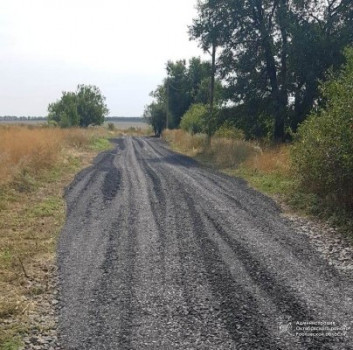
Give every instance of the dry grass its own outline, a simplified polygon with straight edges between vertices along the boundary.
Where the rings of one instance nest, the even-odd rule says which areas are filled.
[[[162,136],[165,140],[169,143],[177,150],[181,152],[190,156],[193,156],[202,152],[205,148],[207,143],[206,140],[206,135],[202,134],[198,134],[192,135],[180,129],[174,130],[164,130]]]
[[[283,144],[270,147],[264,148],[259,152],[255,153],[252,157],[248,158],[244,163],[245,167],[256,172],[267,173],[265,174],[274,173],[278,173],[286,176],[290,174],[290,167],[291,169],[290,160],[290,149],[288,145]]]
[[[209,147],[205,149],[205,153],[211,160],[214,163],[220,168],[231,168],[236,167],[248,159],[256,156],[260,153],[261,149],[254,144],[243,140],[239,140],[222,138],[212,138],[211,142]]]
[[[171,144],[173,148],[182,153],[195,157],[200,161],[210,166],[215,167],[231,175],[243,177],[254,187],[264,192],[272,195],[289,196],[292,194],[294,180],[290,171],[290,149],[289,145],[279,145],[275,146],[267,145],[260,147],[258,143],[230,138],[212,137],[209,143],[208,143],[205,135],[193,135],[181,130],[168,130],[163,133],[164,139]]]
[[[229,168],[234,167],[240,164],[250,157],[257,155],[262,150],[254,144],[243,140],[230,139],[217,137],[213,137],[208,144],[206,135],[202,134],[198,134],[192,135],[182,130],[178,129],[176,130],[168,130],[164,131],[162,136],[167,142],[171,143],[173,147],[181,152],[191,156],[199,156],[204,160],[220,168]]]
[[[44,170],[50,168],[63,158],[63,152],[67,147],[72,148],[81,148],[86,146],[91,143],[93,137],[103,136],[106,132],[102,129],[59,129],[38,127],[12,126],[2,126],[0,129],[0,186],[15,180],[20,176],[27,174],[35,176]]]
[[[103,128],[79,129],[55,129],[29,126],[0,126],[0,295],[0,349],[8,349],[8,344],[17,343],[16,336],[29,327],[28,316],[36,306],[35,296],[46,291],[54,267],[56,238],[65,219],[65,203],[62,196],[63,188],[70,182],[77,171],[88,165],[97,152],[110,146],[107,138],[116,135]]]
[[[82,129],[63,129],[29,125],[0,125],[0,349],[17,349],[21,333],[34,325],[29,323],[29,316],[36,312],[38,297],[47,291],[55,266],[55,252],[57,236],[64,222],[66,209],[62,194],[64,187],[68,185],[79,170],[87,166],[98,152],[111,147],[108,138],[125,135],[137,136],[148,134],[149,130],[136,128],[108,130],[101,127]]]

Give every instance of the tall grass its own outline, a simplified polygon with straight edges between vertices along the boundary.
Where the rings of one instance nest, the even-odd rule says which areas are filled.
[[[245,160],[244,166],[254,171],[268,174],[273,173],[278,173],[282,175],[286,176],[290,174],[291,167],[290,156],[290,147],[285,144],[278,145],[259,148],[260,152],[255,153],[253,156]]]
[[[260,147],[260,143],[245,141],[240,133],[239,139],[234,138],[234,132],[230,138],[217,136],[217,133],[208,143],[206,135],[198,134],[192,135],[182,130],[168,130],[163,133],[164,139],[172,145],[177,150],[187,155],[196,157],[200,161],[217,168],[231,175],[239,176],[244,178],[254,187],[269,194],[285,196],[291,196],[295,180],[291,174],[290,149],[290,145],[271,145],[265,144]]]
[[[50,168],[62,158],[65,148],[77,148],[84,147],[90,144],[93,137],[97,137],[98,130],[65,129],[17,126],[4,126],[0,128],[0,185],[4,185],[13,181],[24,174],[37,175],[44,170]]]
[[[166,140],[169,143],[175,148],[180,151],[189,155],[195,155],[203,151],[207,143],[206,139],[206,135],[202,134],[195,134],[193,135],[181,129],[171,130],[168,129],[163,131],[162,138]]]
[[[0,314],[0,349],[6,349],[18,339],[18,335],[33,327],[38,327],[28,317],[29,313],[34,311],[41,298],[41,294],[48,293],[48,285],[55,261],[54,257],[56,237],[65,218],[65,203],[62,197],[63,188],[69,183],[76,172],[83,167],[89,165],[92,158],[100,151],[111,146],[105,137],[116,135],[103,128],[81,129],[63,129],[35,126],[12,126],[0,126]]]
[[[179,129],[177,130],[168,130],[164,131],[162,136],[166,141],[170,143],[178,150],[189,155],[193,156],[197,155],[220,168],[228,168],[237,166],[249,158],[258,154],[262,150],[255,144],[239,139],[220,137],[212,137],[209,143],[205,134],[196,134],[192,135],[185,131]]]

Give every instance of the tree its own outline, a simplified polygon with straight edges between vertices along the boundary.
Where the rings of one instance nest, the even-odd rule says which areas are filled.
[[[161,104],[155,103],[151,103],[151,104],[145,107],[144,115],[143,116],[146,121],[151,125],[156,136],[160,136],[162,132],[166,125],[166,112],[164,106]]]
[[[203,3],[200,0],[197,5],[199,16],[193,21],[193,25],[189,27],[189,32],[190,38],[199,40],[200,45],[204,52],[208,52],[211,56],[211,64],[209,86],[209,97],[207,103],[209,103],[209,114],[211,121],[214,117],[215,84],[216,70],[216,57],[217,47],[221,44],[223,30],[222,5],[222,1],[213,1],[215,0]],[[211,127],[206,129],[211,130]]]
[[[264,106],[264,109],[258,107],[259,115],[273,116],[273,138],[279,141],[284,139],[286,125],[295,128],[317,101],[318,97],[318,80],[324,77],[324,72],[331,66],[337,68],[342,61],[342,49],[353,40],[352,27],[353,2],[347,0],[204,0],[198,4],[198,15],[191,28],[192,37],[199,41],[204,50],[209,49],[214,42],[218,50],[217,68],[221,76],[227,81],[229,95],[235,104],[247,106],[249,110],[254,106]]]
[[[211,76],[211,67],[210,63],[194,57],[188,63],[184,60],[173,62],[169,60],[166,66],[167,75],[162,84],[158,86],[151,94],[155,101],[150,105],[146,107],[145,112],[151,122],[155,120],[152,116],[158,111],[160,118],[162,116],[159,112],[164,111],[165,119],[164,127],[171,128],[175,128],[179,127],[181,119],[188,109],[195,103],[208,104],[210,94],[209,87]],[[221,102],[223,95],[223,90],[221,82],[216,79],[214,84],[215,86],[214,99],[216,104]]]
[[[68,127],[77,126],[86,127],[89,125],[101,125],[103,122],[109,111],[105,102],[105,98],[98,87],[91,85],[78,85],[76,92],[63,92],[61,99],[48,105],[48,120],[53,121],[62,127]]]
[[[63,92],[62,98],[58,101],[54,103],[49,104],[48,109],[49,113],[48,118],[49,121],[53,121],[62,127],[66,128],[67,127],[78,126],[80,119],[77,108],[78,103],[77,102],[77,95],[72,92]]]

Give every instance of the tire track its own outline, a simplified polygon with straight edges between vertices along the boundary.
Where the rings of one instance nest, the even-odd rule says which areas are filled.
[[[158,138],[117,138],[115,150],[101,154],[91,168],[79,174],[67,191],[68,212],[67,221],[60,236],[58,251],[60,290],[59,336],[64,350],[139,349],[173,350],[194,349],[227,350],[256,349],[282,350],[317,349],[351,349],[351,335],[345,339],[325,337],[321,338],[305,338],[278,329],[279,324],[292,321],[329,320],[350,324],[353,307],[349,301],[353,294],[353,281],[343,277],[316,254],[303,236],[296,236],[286,220],[282,219],[274,202],[248,188],[243,182],[201,167],[192,159],[169,151]]]

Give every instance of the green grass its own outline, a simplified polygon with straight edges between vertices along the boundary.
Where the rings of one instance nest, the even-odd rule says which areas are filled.
[[[31,217],[35,217],[39,218],[48,217],[54,215],[59,210],[61,210],[62,206],[62,198],[58,198],[57,196],[53,196],[46,198],[41,202],[28,209],[28,216]]]
[[[226,169],[225,172],[230,175],[240,177],[245,179],[254,188],[260,191],[270,195],[278,195],[287,196],[293,193],[294,186],[294,182],[292,177],[283,175],[283,174],[277,172],[267,173],[262,172],[253,170],[242,165],[235,169]]]
[[[90,146],[91,149],[95,151],[102,151],[107,150],[113,147],[111,142],[106,138],[98,138],[94,139]]]
[[[18,337],[11,340],[7,341],[2,345],[0,345],[0,350],[17,350],[22,346],[22,342],[21,341]]]

